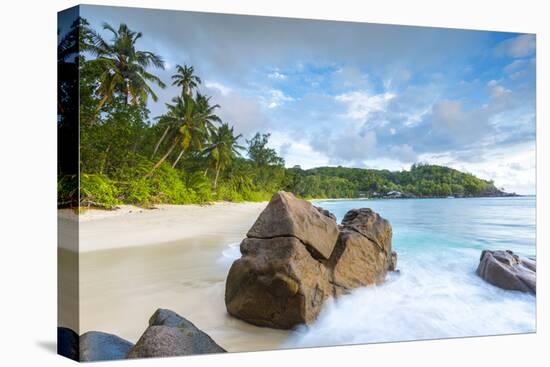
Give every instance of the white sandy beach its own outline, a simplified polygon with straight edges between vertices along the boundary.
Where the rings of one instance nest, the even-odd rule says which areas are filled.
[[[246,351],[279,348],[288,336],[288,331],[256,327],[229,316],[226,311],[224,300],[225,280],[233,258],[225,256],[227,251],[238,251],[238,245],[267,203],[216,203],[208,206],[188,205],[162,205],[152,210],[126,206],[114,211],[89,210],[79,217],[68,211],[59,211],[59,231],[62,247],[59,251],[60,279],[68,283],[74,278],[77,256],[71,243],[80,232],[80,246],[78,260],[78,290],[60,299],[60,325],[79,329],[79,333],[95,330],[113,333],[133,342],[137,341],[146,327],[149,318],[157,308],[167,308],[173,310],[192,322],[229,351]],[[76,306],[80,308],[79,320],[70,319]]]
[[[80,238],[78,244],[78,251],[83,252],[157,244],[203,236],[224,235],[235,233],[245,233],[268,202],[250,202],[240,203],[219,202],[207,205],[159,205],[154,209],[145,209],[129,205],[123,205],[115,210],[103,210],[91,209],[86,211],[78,216],[69,210],[58,210],[60,246],[66,249],[76,251],[76,243],[73,231],[77,220]]]

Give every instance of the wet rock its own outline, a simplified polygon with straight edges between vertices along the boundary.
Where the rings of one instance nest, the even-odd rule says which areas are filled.
[[[313,207],[316,209],[322,214],[330,218],[336,222],[337,219],[335,215],[328,210],[321,207],[315,206]]]
[[[230,269],[226,283],[225,302],[229,314],[256,325],[287,329],[303,323],[310,323],[316,319],[325,300],[332,296],[336,297],[359,287],[383,282],[387,271],[396,268],[397,254],[391,250],[392,229],[389,222],[370,209],[354,209],[347,213],[340,227],[336,225],[335,216],[324,209],[312,206],[309,202],[295,198],[292,194],[278,192],[273,198],[240,245],[242,257],[234,262]]]
[[[301,241],[294,237],[277,237],[272,239],[262,239],[246,238],[241,244],[242,257],[233,263],[228,276],[226,284],[225,300],[228,312],[232,315],[256,325],[287,329],[299,324],[313,321],[317,316],[323,301],[332,295],[332,287],[329,282],[329,274],[324,265],[311,256]]]
[[[536,263],[533,259],[522,258],[508,250],[504,251],[500,250],[494,251],[484,250],[481,255],[479,265],[476,272],[480,277],[489,283],[501,288],[509,290],[515,290],[536,294]]]
[[[388,268],[388,258],[385,252],[381,251],[373,241],[362,235],[354,231],[344,229],[340,234],[339,241],[337,248],[339,253],[334,261],[334,267],[332,271],[332,283],[335,287],[336,296],[348,292],[356,288],[372,284],[379,284],[383,282]]]
[[[368,208],[363,208],[359,209],[352,209],[346,213],[342,221],[342,226],[347,229],[355,231],[369,239],[377,245],[381,250],[387,254],[391,254],[391,248],[392,228],[388,221],[380,216],[379,214]]]

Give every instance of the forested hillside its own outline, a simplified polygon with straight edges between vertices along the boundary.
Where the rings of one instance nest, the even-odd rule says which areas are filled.
[[[80,180],[63,162],[67,157],[60,156],[58,187],[60,205],[110,208],[122,203],[150,206],[159,203],[186,204],[224,200],[233,201],[257,201],[269,199],[274,191],[286,190],[307,198],[324,198],[384,196],[393,189],[419,197],[501,195],[492,183],[449,168],[431,165],[414,165],[409,171],[393,172],[381,170],[335,167],[323,167],[307,170],[285,167],[285,161],[268,145],[270,134],[259,132],[249,140],[234,132],[231,121],[222,121],[218,114],[222,107],[208,96],[200,93],[201,78],[190,65],[177,65],[171,80],[160,80],[154,72],[165,67],[162,56],[140,48],[140,39],[145,36],[123,24],[116,27],[104,23],[104,29],[112,36],[105,40],[81,18],[60,40],[58,61],[60,78],[58,127],[60,139],[68,139],[74,131],[76,113],[68,113],[77,102],[70,90],[70,80],[79,72]],[[181,92],[165,103],[165,113],[159,116],[151,116],[147,106],[148,99],[157,100],[157,92],[168,84],[176,86]],[[77,43],[81,52],[75,55]]]
[[[404,197],[443,197],[452,196],[461,197],[484,196],[502,196],[506,194],[495,187],[493,182],[480,179],[471,174],[461,172],[451,168],[441,166],[425,164],[414,164],[409,170],[397,171],[339,167],[322,167],[305,170],[295,168],[287,170],[288,181],[293,183],[286,188],[300,196],[307,197],[323,197],[327,198],[348,197],[386,197],[390,191],[398,191],[397,195]]]

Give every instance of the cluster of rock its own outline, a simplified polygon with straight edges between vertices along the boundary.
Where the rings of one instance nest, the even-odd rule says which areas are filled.
[[[286,192],[277,192],[257,219],[240,246],[242,256],[232,264],[226,281],[225,302],[229,314],[255,325],[286,329],[315,320],[324,301],[331,297],[337,297],[359,287],[383,282],[387,271],[395,270],[397,254],[391,248],[392,230],[389,222],[370,209],[365,208],[350,210],[343,219],[341,225],[337,225],[335,216],[327,210],[312,205],[309,201],[301,200]]]
[[[150,318],[148,327],[135,345],[130,342],[115,335],[96,331],[91,331],[79,336],[71,329],[58,327],[58,354],[82,362],[114,360],[137,358],[178,356],[227,352],[208,336],[189,321],[172,311],[164,309],[158,309]]]
[[[484,250],[481,255],[479,265],[476,272],[480,277],[491,284],[504,289],[521,291],[536,294],[536,261],[532,259],[521,257],[508,250],[504,251],[500,250],[494,251]]]

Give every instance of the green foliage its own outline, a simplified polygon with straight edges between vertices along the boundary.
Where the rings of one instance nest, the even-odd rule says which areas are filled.
[[[147,97],[157,98],[149,84],[164,85],[157,77],[149,73],[149,68],[163,68],[162,57],[137,49],[142,34],[130,30],[122,23],[117,30],[108,25],[104,27],[114,35],[110,44],[89,28],[85,19],[74,25],[72,34],[60,44],[61,60],[71,59],[70,53],[77,36],[76,27],[80,25],[80,44],[86,55],[80,54],[78,68],[66,75],[66,79],[74,78],[75,70],[79,72],[80,124],[80,198],[78,194],[78,174],[61,173],[58,183],[59,205],[76,205],[112,208],[121,203],[149,206],[162,203],[176,204],[205,203],[216,200],[235,201],[268,201],[274,192],[285,189],[305,198],[349,198],[361,196],[381,196],[394,189],[421,197],[454,195],[463,196],[476,196],[496,192],[493,183],[446,167],[418,164],[413,165],[409,171],[393,172],[381,170],[335,167],[322,167],[306,170],[284,167],[285,162],[269,144],[270,134],[256,133],[252,139],[246,140],[247,148],[239,146],[240,135],[234,133],[233,127],[215,115],[221,106],[210,102],[210,97],[197,93],[196,88],[201,83],[192,66],[178,66],[172,83],[181,88],[181,94],[172,99],[172,104],[166,104],[166,112],[151,122],[146,104]],[[76,93],[68,87],[60,91],[60,106],[67,109],[62,96]],[[246,149],[246,158],[239,152]]]
[[[96,207],[110,209],[116,207],[116,205],[121,203],[118,197],[118,189],[108,177],[98,174],[80,174],[80,206],[85,207]]]
[[[290,172],[286,181],[285,189],[293,192],[300,196],[305,197],[347,198],[363,196],[370,197],[377,197],[386,195],[390,191],[397,190],[410,196],[425,197],[445,197],[450,195],[459,196],[477,196],[488,195],[497,191],[492,182],[480,179],[470,174],[461,172],[450,168],[436,165],[414,164],[409,171],[392,172],[387,170],[381,170],[335,167],[321,167],[308,170],[303,170],[295,168],[286,170]]]
[[[248,145],[248,155],[252,162],[253,162],[258,166],[284,166],[284,162],[283,158],[279,157],[274,149],[268,148],[267,145],[269,140],[270,134],[264,134],[256,133],[254,137],[250,140],[246,141]]]
[[[57,182],[58,202],[59,207],[68,207],[77,206],[79,203],[79,181],[77,175],[60,175]]]

